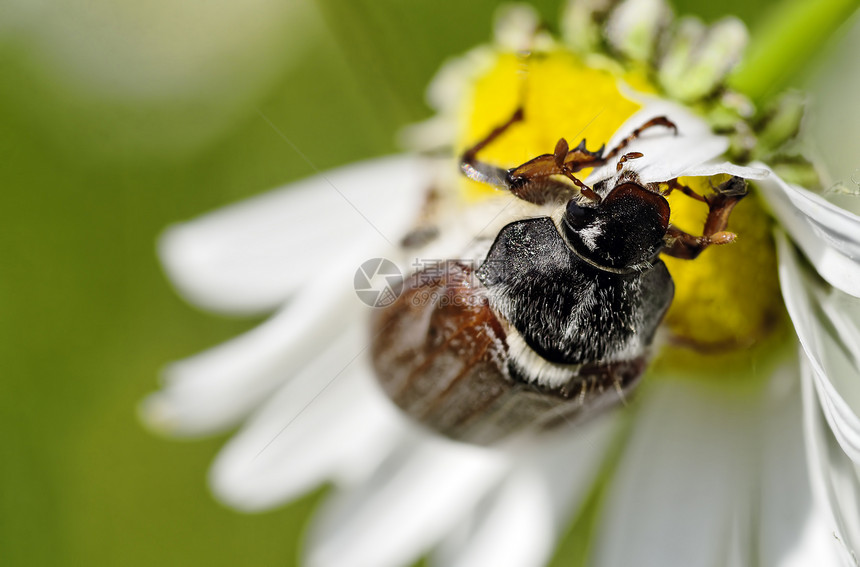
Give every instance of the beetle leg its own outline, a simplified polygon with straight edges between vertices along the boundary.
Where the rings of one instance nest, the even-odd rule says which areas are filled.
[[[510,127],[524,119],[524,112],[523,107],[519,106],[507,121],[494,129],[484,138],[462,153],[460,167],[464,174],[469,178],[480,182],[487,183],[501,189],[510,189],[507,170],[478,160],[477,154],[507,131]]]
[[[602,159],[603,162],[609,161],[616,156],[627,147],[630,143],[641,135],[647,129],[657,126],[663,126],[672,129],[675,135],[677,135],[678,129],[674,123],[665,116],[658,116],[647,121],[641,126],[633,131],[628,137],[623,140],[606,155]]]
[[[613,382],[614,387],[619,399],[621,404],[628,407],[628,402],[621,386],[621,383],[618,379]]]
[[[593,164],[595,159],[589,155],[584,155],[578,147],[570,152],[566,141],[562,137],[557,144],[553,154],[545,154],[532,159],[515,168],[507,171],[508,186],[513,193],[526,201],[541,204],[553,199],[564,200],[571,198],[569,188],[560,184],[547,183],[547,178],[554,175],[562,175],[566,177],[576,185],[582,194],[591,200],[600,202],[600,198],[593,190],[574,175],[578,171],[583,168],[583,164],[586,160]]]
[[[662,250],[662,253],[681,259],[694,259],[709,246],[725,244],[735,241],[736,236],[733,232],[721,231],[711,235],[696,237],[673,226],[669,226],[666,235],[666,244]]]
[[[705,223],[702,237],[697,237],[670,225],[666,235],[666,243],[661,253],[684,259],[694,259],[708,246],[726,244],[735,241],[736,234],[726,231],[730,214],[737,203],[747,194],[745,181],[738,177],[733,177],[716,188],[716,194],[703,198],[710,208]]]
[[[501,136],[513,125],[524,119],[523,107],[518,107],[507,121],[494,129],[484,138],[463,153],[461,159],[461,169],[468,178],[510,191],[517,197],[532,203],[541,204],[560,197],[569,198],[565,193],[563,184],[548,184],[543,181],[553,175],[564,175],[574,183],[587,198],[597,201],[601,200],[591,188],[574,176],[576,169],[568,161],[571,155],[579,155],[581,147],[570,151],[566,141],[562,137],[557,144],[553,154],[539,156],[515,168],[508,170],[481,161],[476,157],[479,152]],[[594,158],[589,155],[585,157],[593,162]]]
[[[708,202],[706,198],[693,190],[688,186],[680,183],[678,179],[676,178],[667,181],[668,188],[662,192],[662,196],[668,196],[673,190],[677,190],[691,198],[706,203]]]

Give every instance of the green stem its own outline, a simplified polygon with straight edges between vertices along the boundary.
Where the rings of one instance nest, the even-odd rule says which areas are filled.
[[[834,33],[860,6],[860,0],[784,0],[768,21],[753,33],[753,40],[743,61],[729,79],[729,84],[735,89],[756,101],[761,101],[785,88],[789,83],[821,49]]]

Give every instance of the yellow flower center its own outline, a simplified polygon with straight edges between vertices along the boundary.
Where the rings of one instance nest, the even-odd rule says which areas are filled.
[[[551,153],[560,138],[565,137],[573,148],[583,138],[588,139],[588,150],[595,151],[610,138],[624,121],[642,107],[625,96],[618,90],[618,76],[609,71],[587,67],[574,54],[560,50],[536,55],[525,59],[514,54],[500,54],[492,70],[475,82],[471,97],[464,101],[458,149],[462,150],[472,145],[508,119],[519,106],[523,105],[525,120],[512,126],[505,134],[481,152],[480,160],[506,167],[514,167],[542,154]],[[495,189],[484,184],[463,179],[467,197],[473,199],[492,193]],[[625,79],[640,90],[651,90],[643,80],[629,74]]]
[[[565,136],[572,148],[583,138],[588,139],[588,149],[594,151],[604,144],[630,116],[640,109],[640,105],[626,97],[619,88],[619,79],[639,92],[655,92],[641,76],[615,69],[591,67],[571,52],[557,50],[524,58],[508,53],[499,54],[488,72],[474,81],[471,93],[462,106],[457,150],[469,147],[508,120],[518,106],[523,105],[525,120],[514,125],[480,153],[480,160],[507,168],[515,167],[539,155],[552,152],[558,139]],[[753,194],[738,204],[731,215],[729,229],[739,235],[735,243],[706,249],[695,261],[664,257],[676,286],[675,298],[665,320],[669,346],[663,349],[659,365],[713,368],[706,359],[718,356],[724,371],[726,358],[736,358],[746,365],[747,350],[781,327],[784,317],[776,273],[776,266],[769,219]],[[669,197],[672,224],[695,235],[701,234],[708,206],[676,191]],[[479,199],[498,190],[481,183],[462,179],[464,195],[467,200]],[[682,178],[681,180],[699,193],[706,196],[723,178]],[[580,178],[584,180],[589,172],[583,171]]]

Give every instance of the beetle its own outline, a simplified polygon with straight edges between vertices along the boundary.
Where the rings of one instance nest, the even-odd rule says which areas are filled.
[[[525,116],[521,107],[506,121],[461,155],[461,171],[469,178],[506,191],[542,212],[509,222],[498,231],[478,263],[447,259],[442,269],[417,271],[404,287],[404,291],[391,306],[377,311],[372,318],[371,358],[379,383],[394,403],[419,422],[453,439],[487,445],[526,430],[546,430],[585,420],[623,402],[639,382],[648,363],[655,334],[673,298],[674,284],[660,254],[692,260],[709,246],[730,243],[736,236],[726,230],[731,209],[747,194],[744,180],[734,176],[704,197],[675,179],[644,184],[626,164],[643,156],[637,152],[622,153],[644,130],[660,126],[677,133],[677,126],[663,115],[650,119],[611,150],[587,151],[584,140],[572,150],[562,137],[552,153],[541,155],[509,170],[479,160],[480,152]],[[672,226],[667,195],[675,190],[707,204],[709,212],[700,238]],[[575,174],[617,160],[617,176],[589,187]]]

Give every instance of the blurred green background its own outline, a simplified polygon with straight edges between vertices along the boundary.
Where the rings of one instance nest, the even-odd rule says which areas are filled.
[[[266,116],[320,169],[398,150],[394,136],[401,126],[428,116],[422,91],[442,61],[488,38],[496,0],[245,1],[65,2],[6,0],[0,5],[0,361],[0,565],[295,565],[303,529],[320,493],[272,513],[245,516],[218,505],[206,490],[205,472],[224,438],[190,442],[166,441],[145,431],[137,421],[135,404],[154,388],[162,365],[232,337],[256,323],[207,315],[181,302],[164,279],[155,254],[155,238],[167,225],[314,173],[312,168],[260,118]],[[735,0],[713,3],[675,0],[678,13],[695,13],[708,20],[734,12],[754,29],[767,21],[771,0]],[[549,22],[556,22],[560,0],[539,0],[535,5]]]

